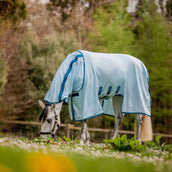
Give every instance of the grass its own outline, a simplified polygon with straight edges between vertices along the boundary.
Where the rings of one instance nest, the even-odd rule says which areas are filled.
[[[88,146],[89,145],[80,145],[79,140],[72,140],[68,138],[64,137],[54,141],[52,139],[44,140],[38,138],[31,140],[23,137],[21,138],[12,137],[0,138],[0,171],[7,172],[56,172],[54,171],[63,172],[89,172],[87,171],[99,172],[112,171],[123,172],[127,170],[127,172],[148,172],[172,172],[172,154],[171,150],[172,146],[163,144],[163,145],[158,144],[158,142],[152,142],[145,146],[146,150],[143,151],[139,149],[139,151],[135,151],[128,149],[128,144],[125,144],[126,142],[135,142],[133,138],[132,140],[126,138],[126,136],[121,136],[123,137],[118,137],[118,142],[122,142],[121,147],[126,147],[123,145],[126,145],[127,149],[123,150],[116,149],[112,143],[110,143],[114,140],[104,141],[107,143],[98,144],[92,143]],[[137,148],[140,144],[136,145]],[[144,153],[147,151],[149,153]]]
[[[117,159],[114,157],[100,157],[92,158],[81,155],[76,155],[78,156],[72,155],[72,159],[75,161],[79,171],[86,172],[90,171],[99,172],[99,171],[102,172],[106,171],[111,172],[117,171],[118,172],[126,172],[126,170],[129,172],[138,171],[142,172],[147,171],[151,172],[152,171],[156,171],[156,167],[152,164],[151,163],[139,162],[133,162],[126,158],[122,159]]]

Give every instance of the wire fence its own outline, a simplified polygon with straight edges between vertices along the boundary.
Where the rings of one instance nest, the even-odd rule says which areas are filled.
[[[40,127],[41,124],[38,122],[25,121],[7,120],[1,120],[0,123],[0,137],[9,136],[15,136],[31,138],[32,139],[36,137],[39,137]],[[61,124],[60,128],[61,129],[57,131],[55,138],[62,137],[64,136],[69,137],[73,139],[79,139],[81,127],[76,126],[71,124]],[[102,142],[104,138],[105,139],[109,139],[112,137],[113,131],[112,129],[94,128],[88,128],[88,129],[90,133],[92,143],[93,142]],[[161,142],[163,142],[172,143],[172,136],[171,134],[157,133],[153,133],[154,138],[160,134],[161,134],[162,137]],[[119,129],[119,134],[125,134],[130,138],[134,136],[134,131],[120,130]]]

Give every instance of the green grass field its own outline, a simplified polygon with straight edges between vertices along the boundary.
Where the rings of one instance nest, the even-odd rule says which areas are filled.
[[[0,138],[0,172],[92,172],[134,172],[172,172],[172,161],[171,146],[168,146],[169,151],[158,148],[150,148],[143,151],[147,151],[147,153],[139,151],[121,151],[114,149],[114,147],[110,145],[102,143],[103,144],[95,144],[93,143],[89,145],[80,145],[78,141],[72,141],[66,138],[55,141],[50,140],[46,141],[39,139],[30,140],[25,138],[16,138],[10,137],[6,138]]]

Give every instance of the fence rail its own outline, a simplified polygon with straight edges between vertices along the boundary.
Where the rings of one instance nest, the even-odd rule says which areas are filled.
[[[41,124],[40,122],[26,121],[10,120],[0,120],[0,123],[3,124],[16,124],[31,125],[35,125],[40,126]],[[69,136],[70,136],[70,130],[80,130],[81,128],[71,124],[61,124],[61,127],[66,128],[66,135]],[[89,131],[92,132],[96,132],[109,133],[113,131],[110,129],[93,128],[92,128],[88,128]],[[155,137],[161,134],[162,137],[168,138],[172,138],[172,134],[157,133],[153,133],[153,137],[154,135]],[[134,135],[134,131],[123,130],[119,130],[119,133],[122,134],[129,134]]]

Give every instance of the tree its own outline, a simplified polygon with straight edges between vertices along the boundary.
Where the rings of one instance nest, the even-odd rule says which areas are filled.
[[[62,62],[68,54],[78,49],[78,44],[76,39],[72,35],[68,34],[51,34],[45,37],[40,40],[34,33],[30,33],[26,39],[22,41],[21,41],[19,49],[20,49],[20,58],[24,60],[27,64],[29,66],[28,75],[28,81],[29,79],[31,89],[26,92],[29,93],[29,94],[33,103],[32,108],[31,106],[28,112],[28,117],[26,118],[32,119],[36,118],[39,110],[40,113],[40,110],[38,106],[37,100],[42,99],[44,98],[49,88],[56,71]]]
[[[166,129],[162,126],[162,132],[168,132],[169,130],[168,125],[169,117],[172,116],[172,106],[171,108],[172,97],[171,93],[172,83],[171,76],[172,78],[172,60],[171,62],[172,56],[172,39],[170,33],[172,30],[171,24],[167,22],[163,16],[156,12],[156,7],[153,1],[144,1],[144,4],[141,9],[139,13],[141,20],[137,22],[137,26],[136,31],[137,34],[136,39],[136,53],[138,57],[140,57],[147,67],[149,71],[150,79],[150,88],[152,100],[152,114],[155,121],[155,125],[158,125],[158,122],[166,124]]]
[[[106,4],[103,8],[97,9],[93,17],[94,17],[94,26],[95,24],[94,32],[89,33],[89,41],[91,42],[92,50],[102,52],[102,51],[106,52],[115,53],[120,53],[133,54],[134,35],[130,26],[131,17],[130,16],[127,12],[126,10],[127,6],[127,2],[126,0],[122,0],[116,2],[111,5]]]

